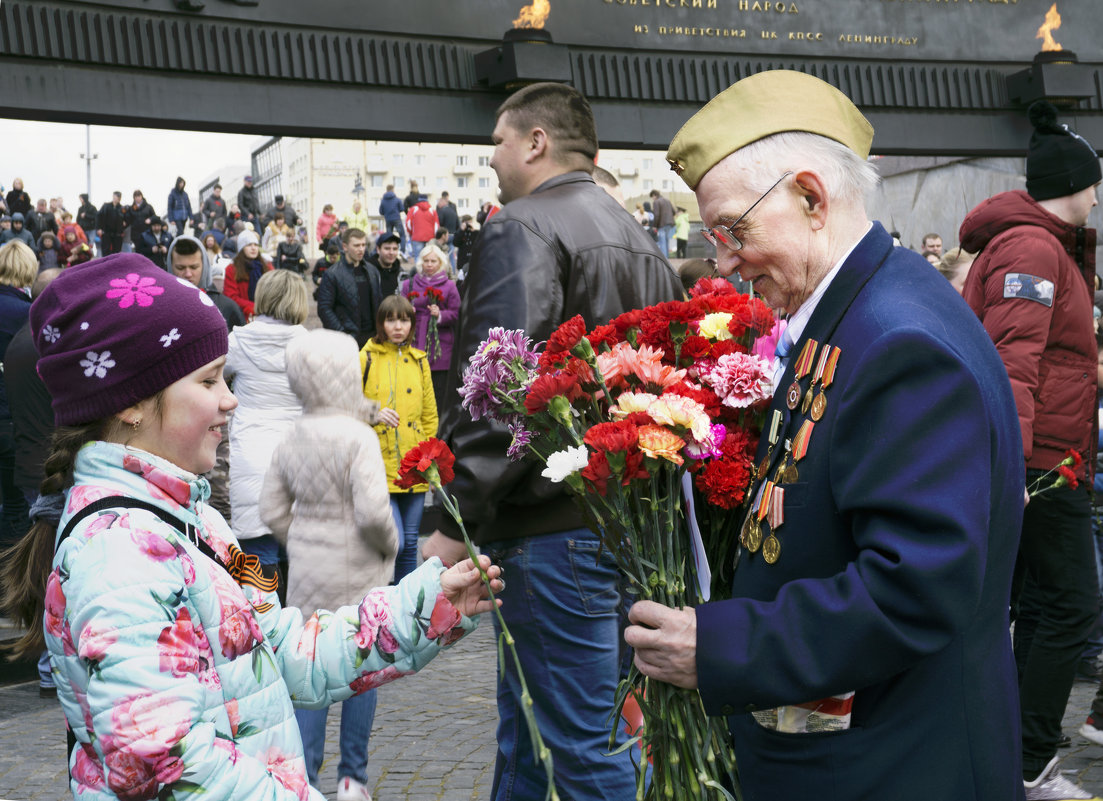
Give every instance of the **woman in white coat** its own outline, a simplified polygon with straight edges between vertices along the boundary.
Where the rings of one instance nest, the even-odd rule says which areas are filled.
[[[335,609],[345,597],[390,583],[398,550],[398,534],[390,507],[386,471],[374,428],[379,407],[361,392],[358,348],[353,337],[335,331],[315,330],[289,343],[286,353],[288,383],[302,403],[303,413],[275,450],[261,497],[262,517],[278,540],[287,547],[291,569],[288,587],[288,602],[307,608]],[[377,702],[373,689],[342,702],[337,801],[362,801],[371,797],[366,789],[368,744]],[[296,710],[310,782],[316,787],[324,752],[327,709]]]
[[[265,575],[276,575],[281,559],[280,547],[261,518],[259,504],[263,480],[276,446],[301,414],[301,404],[289,385],[286,372],[285,349],[290,341],[307,333],[302,325],[308,314],[308,291],[296,274],[278,270],[265,273],[258,282],[255,295],[255,317],[248,325],[236,327],[230,335],[225,374],[238,400],[238,407],[229,425],[231,526],[244,552],[258,556]],[[285,582],[281,576],[281,595],[285,598]]]

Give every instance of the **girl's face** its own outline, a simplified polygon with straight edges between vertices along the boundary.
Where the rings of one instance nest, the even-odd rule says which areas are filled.
[[[409,336],[411,328],[411,320],[403,318],[389,317],[384,323],[384,331],[389,341],[395,344],[401,344],[405,342]]]
[[[258,258],[260,253],[260,245],[253,243],[248,243],[243,249],[246,258],[253,260]]]
[[[436,274],[442,267],[441,261],[437,255],[431,253],[425,255],[422,260],[422,273],[426,276],[431,276]]]
[[[137,432],[126,440],[126,444],[142,449],[161,457],[192,473],[201,474],[213,469],[216,459],[216,449],[221,439],[220,426],[226,423],[228,413],[237,406],[237,401],[222,378],[226,357],[220,357],[172,384],[163,391],[160,410],[151,398],[144,401],[118,415],[125,422],[140,418],[142,422]]]

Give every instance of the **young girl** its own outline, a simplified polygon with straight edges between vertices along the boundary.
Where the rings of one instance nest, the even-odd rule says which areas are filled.
[[[417,564],[418,532],[424,508],[425,485],[420,485],[409,491],[395,486],[399,465],[405,453],[421,441],[436,434],[438,418],[427,353],[411,346],[415,313],[408,299],[400,295],[388,295],[380,304],[376,318],[376,333],[360,352],[364,394],[381,405],[377,427],[386,468],[392,509],[400,535],[400,549],[395,568],[395,582],[413,571]]]
[[[31,653],[46,637],[61,703],[74,739],[69,758],[73,798],[140,800],[199,794],[207,801],[253,799],[320,800],[324,797],[309,786],[292,706],[319,708],[418,669],[453,638],[475,625],[467,616],[490,609],[470,561],[447,570],[431,559],[399,586],[373,590],[356,606],[311,615],[280,606],[273,584],[258,576],[256,560],[244,555],[220,515],[207,505],[208,483],[198,475],[213,466],[220,426],[237,403],[221,376],[228,342],[225,321],[201,291],[134,254],[117,254],[64,271],[33,303],[29,320],[58,426],[42,494],[56,497],[60,526],[44,523],[46,503],[36,504],[40,520],[4,562],[7,612],[32,628],[17,646],[19,654]],[[481,558],[491,577],[499,573]]]
[[[343,333],[323,329],[311,331],[291,342],[286,349],[287,379],[302,404],[303,414],[274,450],[259,504],[264,522],[287,549],[293,566],[287,596],[290,605],[302,608],[334,608],[345,598],[362,596],[373,587],[390,582],[399,540],[388,500],[388,486],[378,438],[371,425],[377,418],[378,404],[366,400],[361,392],[358,353],[355,341]],[[370,690],[342,703],[337,800],[363,799],[367,780],[368,745],[376,707],[376,690]],[[316,786],[325,748],[326,709],[296,710],[310,782]],[[342,554],[345,562],[335,564],[334,554]]]

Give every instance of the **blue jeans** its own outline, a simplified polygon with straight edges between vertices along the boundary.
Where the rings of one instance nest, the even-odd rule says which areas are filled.
[[[406,247],[406,234],[402,219],[395,219],[393,220],[386,220],[386,233],[397,233],[400,237],[400,250],[404,251]]]
[[[362,783],[367,783],[368,746],[377,703],[377,689],[372,689],[342,702],[340,733],[340,760],[338,766],[338,778],[348,777]],[[303,742],[308,778],[311,785],[318,789],[318,774],[323,761],[325,746],[325,731],[329,707],[317,710],[296,709],[295,714]]]
[[[539,729],[554,758],[555,780],[560,796],[575,801],[635,798],[634,747],[612,757],[606,755],[628,739],[619,725],[617,746],[609,748],[610,717],[619,676],[620,640],[618,574],[611,556],[604,550],[598,562],[599,541],[589,529],[579,529],[492,543],[483,550],[502,566],[507,585],[499,596],[504,601],[501,610],[514,638]],[[498,674],[498,749],[491,801],[542,799],[547,785],[544,769],[534,762],[533,748],[521,709],[521,688],[511,655],[504,654],[504,678]]]
[[[396,584],[405,576],[416,569],[418,564],[418,534],[424,510],[425,493],[390,493],[391,508],[399,534],[400,550],[395,563],[394,583]]]
[[[658,227],[657,232],[657,241],[660,251],[664,257],[670,256],[671,246],[674,241],[674,225]]]
[[[410,248],[411,258],[416,261],[421,251],[427,243],[410,239]]]

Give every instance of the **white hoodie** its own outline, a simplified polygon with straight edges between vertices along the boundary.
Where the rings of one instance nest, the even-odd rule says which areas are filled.
[[[290,388],[286,372],[285,347],[292,339],[306,333],[306,328],[261,315],[245,326],[237,326],[230,335],[225,373],[227,381],[233,380],[232,389],[239,402],[230,424],[230,500],[233,531],[240,541],[271,533],[261,520],[258,505],[264,477],[276,446],[302,413],[300,401]]]

